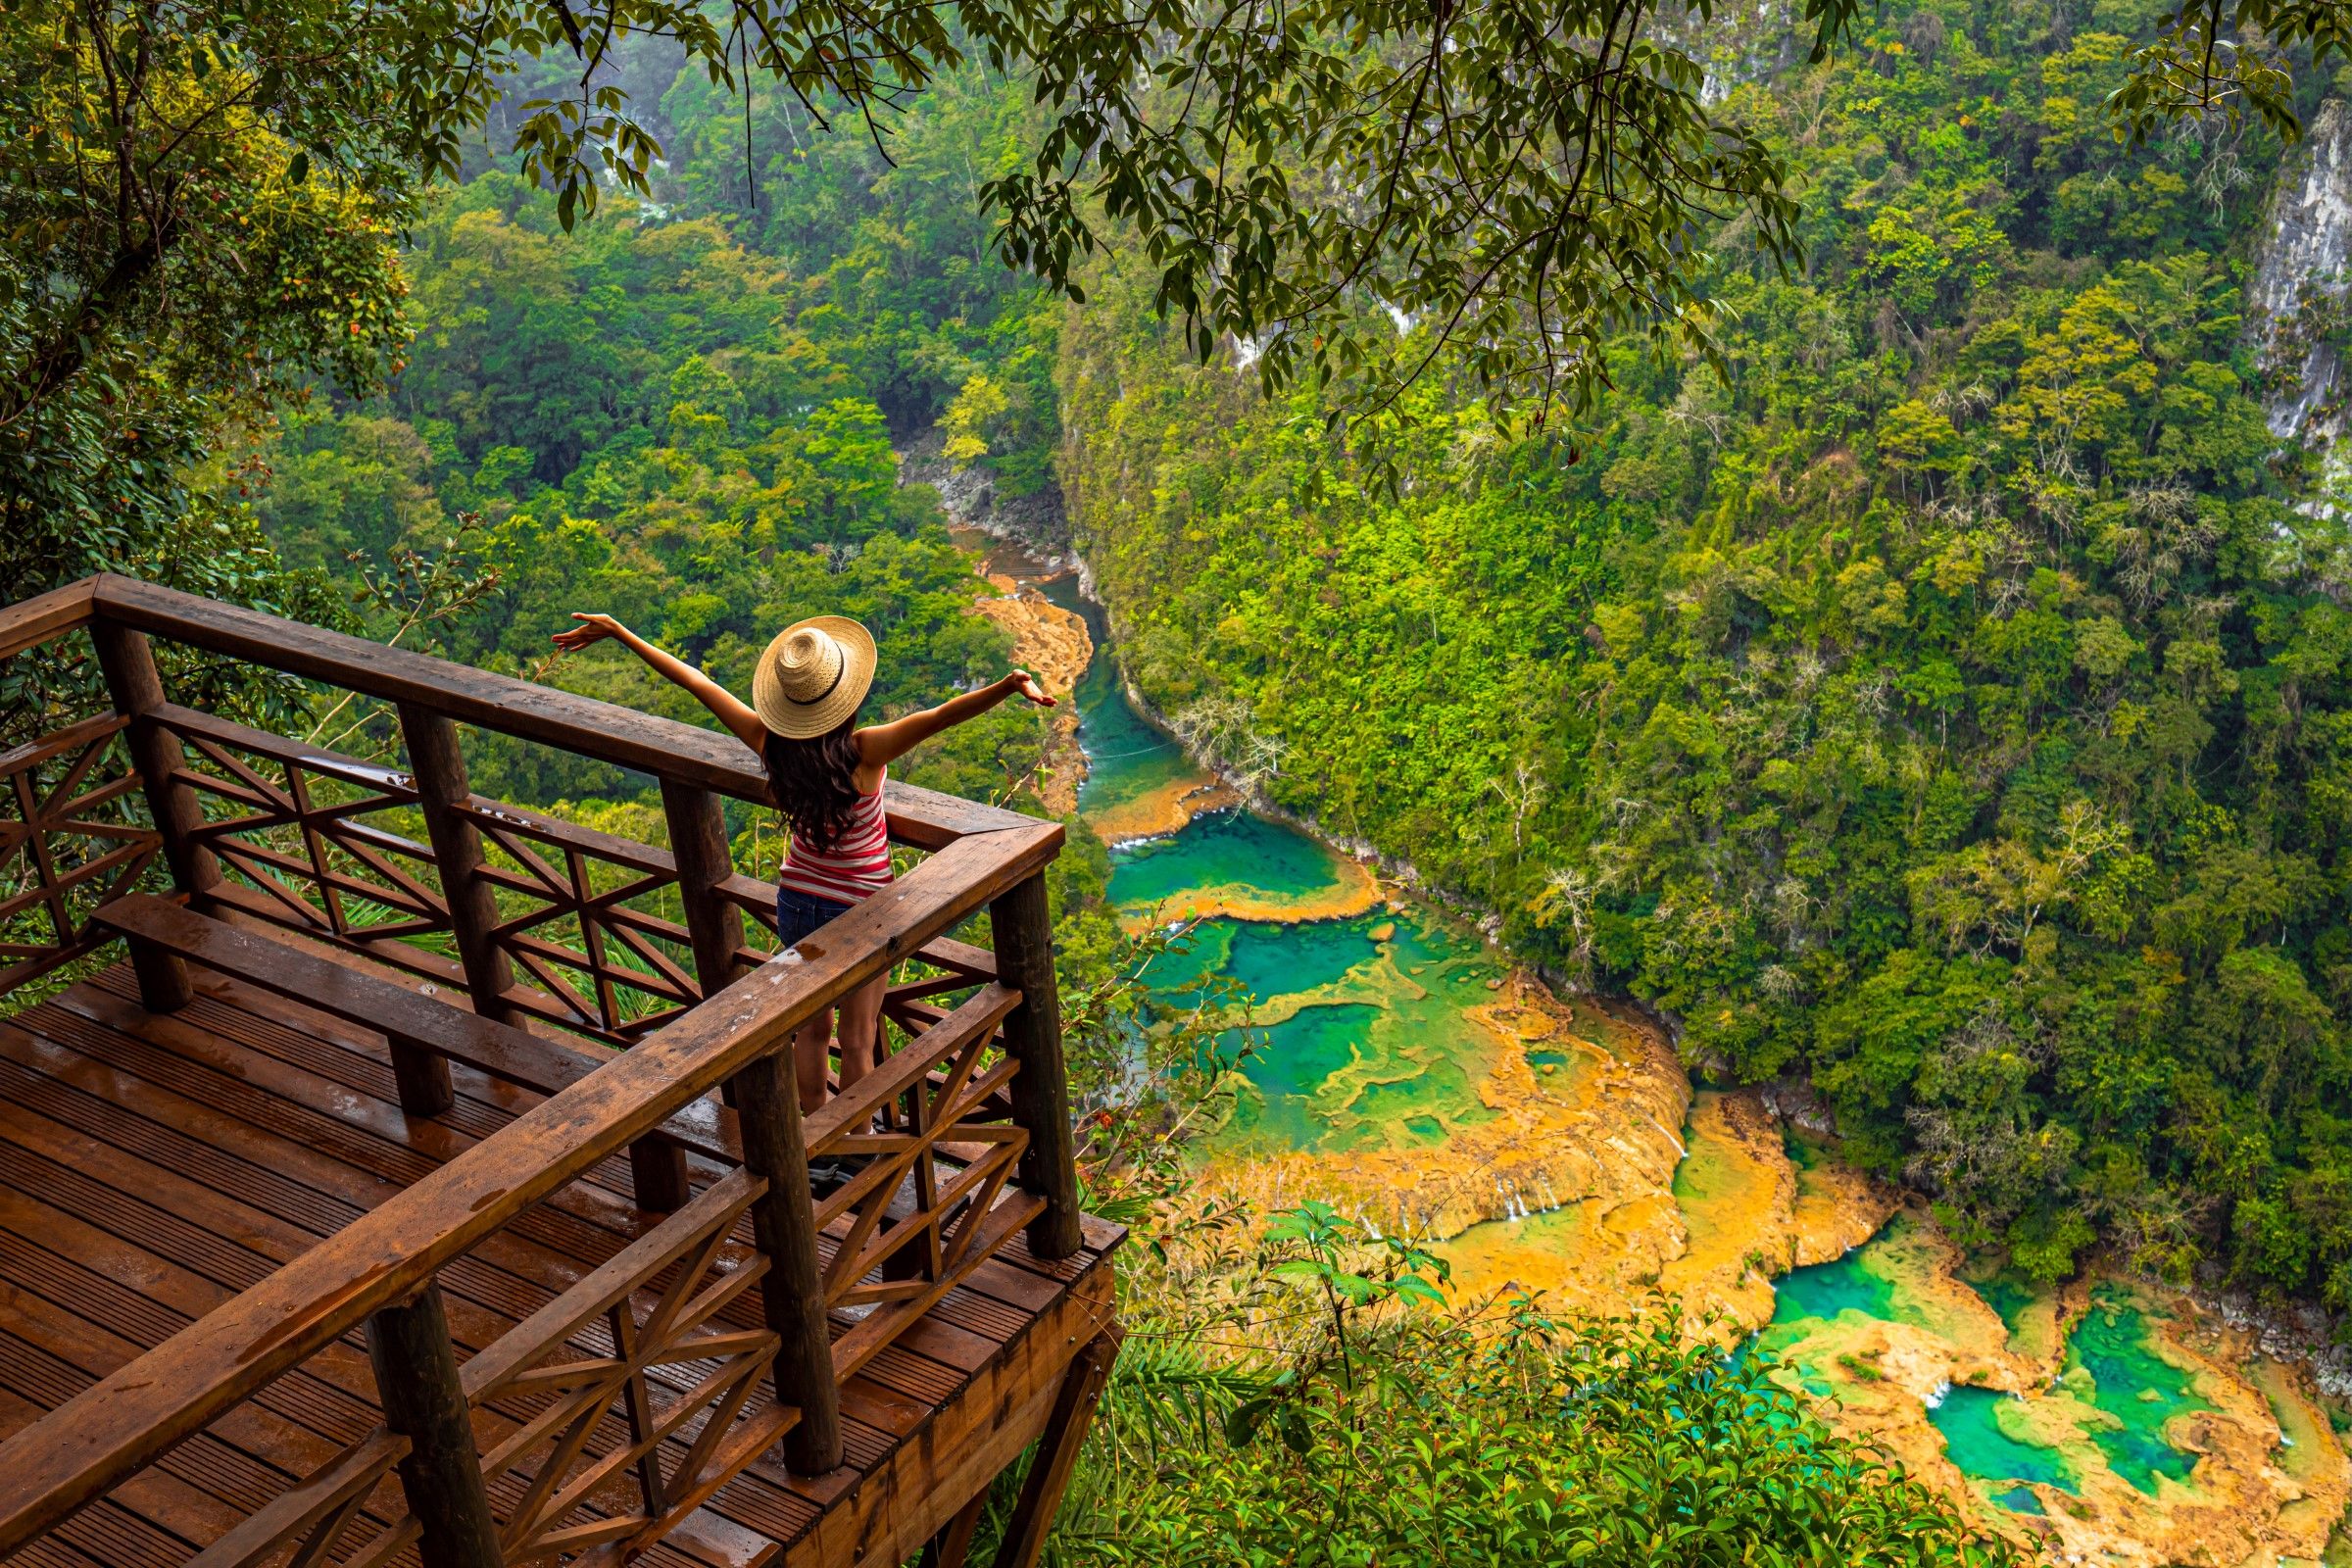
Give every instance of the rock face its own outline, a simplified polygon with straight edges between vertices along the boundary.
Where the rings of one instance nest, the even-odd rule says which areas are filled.
[[[1042,561],[1077,565],[1070,526],[1059,488],[1051,479],[1034,496],[1001,497],[991,472],[976,465],[958,466],[942,455],[942,435],[936,428],[897,448],[900,484],[929,484],[937,491],[953,524],[971,527],[1018,545]]]
[[[2265,368],[2278,373],[2278,385],[2265,404],[2271,430],[2280,438],[2325,448],[2343,432],[2347,418],[2340,394],[2343,367],[2335,348],[2307,330],[2303,318],[2306,301],[2344,294],[2352,262],[2352,106],[2331,98],[2321,107],[2302,145],[2282,167],[2271,209],[2270,232],[2259,249],[2255,270],[2246,290],[2247,315]]]

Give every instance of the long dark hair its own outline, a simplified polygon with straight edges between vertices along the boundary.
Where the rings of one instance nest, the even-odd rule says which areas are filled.
[[[859,796],[855,776],[862,759],[853,737],[857,715],[853,713],[834,729],[814,738],[793,739],[769,731],[761,751],[772,798],[797,839],[815,849],[836,845],[848,833]]]

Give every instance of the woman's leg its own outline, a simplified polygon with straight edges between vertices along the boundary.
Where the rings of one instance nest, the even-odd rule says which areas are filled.
[[[841,1085],[845,1091],[880,1064],[882,1053],[879,1017],[888,982],[888,973],[880,975],[848,997],[841,1007]]]
[[[795,1032],[793,1047],[795,1076],[803,1115],[812,1114],[826,1100],[834,1008],[820,1008]],[[847,906],[815,898],[796,890],[779,887],[777,895],[777,930],[781,946],[795,947],[845,909]],[[850,1069],[845,1057],[844,1082],[849,1081]]]
[[[832,1027],[834,1009],[828,1006],[817,1011],[795,1032],[793,1050],[796,1077],[802,1113],[806,1116],[820,1108],[826,1100]],[[845,1052],[843,1072],[845,1084],[849,1077],[848,1055]]]

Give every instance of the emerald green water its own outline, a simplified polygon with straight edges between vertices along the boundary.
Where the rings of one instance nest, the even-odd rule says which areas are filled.
[[[2154,1494],[2158,1475],[2185,1482],[2196,1458],[2173,1446],[2164,1437],[2164,1426],[2176,1415],[2212,1408],[2191,1388],[2189,1375],[2156,1355],[2150,1329],[2142,1314],[2111,1290],[2095,1292],[2090,1308],[2070,1339],[2064,1384],[2077,1389],[2084,1373],[2092,1385],[2091,1402],[2116,1423],[2089,1434],[2112,1469],[2144,1493]]]
[[[1788,1327],[1810,1319],[1831,1320],[1847,1310],[1872,1317],[1886,1318],[1894,1316],[1894,1285],[1865,1265],[1865,1249],[1856,1249],[1830,1262],[1794,1270],[1778,1282],[1773,1328]]]
[[[1483,950],[1442,927],[1385,914],[1297,924],[1213,919],[1195,927],[1188,951],[1161,958],[1151,975],[1156,992],[1178,1005],[1210,978],[1236,981],[1252,995],[1252,1027],[1218,1041],[1226,1052],[1252,1045],[1241,1067],[1248,1086],[1220,1143],[1225,1147],[1331,1151],[1430,1146],[1493,1116],[1474,1092],[1496,1043],[1464,1015],[1487,997],[1486,982],[1496,971]]]
[[[2005,1275],[1996,1275],[1986,1280],[1965,1282],[1997,1315],[2011,1334],[2016,1334],[2024,1312],[2036,1300],[2035,1293]]]
[[[1081,716],[1080,740],[1088,759],[1088,773],[1078,793],[1082,816],[1130,803],[1196,770],[1180,745],[1152,726],[1127,702],[1112,660],[1099,651],[1074,694]]]
[[[1254,998],[1253,1047],[1242,1065],[1247,1088],[1218,1144],[1227,1149],[1320,1150],[1431,1147],[1493,1116],[1475,1092],[1497,1042],[1464,1015],[1489,998],[1488,984],[1501,972],[1481,944],[1431,918],[1378,912],[1349,918],[1301,920],[1208,918],[1195,926],[1186,952],[1159,958],[1150,976],[1154,989],[1174,1004],[1210,977],[1233,981]],[[1111,856],[1110,897],[1125,914],[1180,919],[1192,900],[1239,893],[1253,911],[1311,905],[1344,889],[1348,868],[1329,847],[1283,824],[1236,809],[1197,816],[1175,834],[1117,844]],[[1076,690],[1080,740],[1090,769],[1078,796],[1081,816],[1101,815],[1199,775],[1185,754],[1129,705],[1111,658],[1100,653]]]
[[[2002,1411],[2023,1405],[2015,1396],[1977,1387],[1954,1387],[1928,1415],[1944,1440],[1947,1457],[1965,1474],[1984,1481],[2047,1484],[2072,1493],[2078,1490],[2076,1478],[2059,1450],[2011,1436],[2001,1425]],[[2034,1494],[2020,1487],[2010,1494],[2032,1499]]]
[[[1219,889],[1243,889],[1278,902],[1306,899],[1341,887],[1337,858],[1326,847],[1284,826],[1242,811],[1223,811],[1198,818],[1175,836],[1123,845],[1112,852],[1111,897],[1124,909],[1156,909],[1171,919],[1184,915],[1188,896]]]
[[[2126,1294],[2102,1287],[2068,1340],[2057,1390],[2079,1413],[2067,1422],[2114,1473],[2143,1493],[2154,1494],[2160,1476],[2186,1482],[2197,1457],[2174,1446],[2164,1433],[2174,1416],[2212,1407],[2194,1392],[2190,1376],[2158,1355],[2153,1326]],[[1758,1351],[1788,1358],[1808,1389],[1870,1373],[1846,1357],[1832,1358],[1824,1328],[1848,1314],[1936,1330],[1931,1312],[1905,1286],[1894,1255],[1903,1219],[1886,1233],[1835,1261],[1794,1270],[1778,1282],[1775,1316],[1755,1342]],[[2076,1464],[2061,1449],[2030,1441],[2026,1401],[1985,1388],[1955,1387],[1929,1413],[1953,1464],[1972,1479],[2000,1489],[1994,1500],[2025,1512],[2023,1484],[2044,1484],[2075,1492],[2081,1483]],[[2018,1283],[1998,1277],[1972,1285],[2011,1329],[2034,1297]],[[2048,1416],[2035,1418],[2048,1431]]]

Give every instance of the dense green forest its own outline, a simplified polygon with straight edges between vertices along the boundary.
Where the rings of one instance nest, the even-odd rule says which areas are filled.
[[[610,651],[557,661],[547,640],[579,608],[609,611],[741,687],[769,629],[808,612],[857,614],[888,649],[875,706],[901,710],[1000,672],[1008,644],[969,604],[986,587],[947,538],[934,493],[899,483],[892,444],[932,440],[1012,497],[1039,491],[1063,453],[1054,378],[1069,308],[996,263],[972,188],[1030,129],[1020,94],[968,73],[941,83],[901,122],[892,165],[852,139],[819,136],[780,98],[745,122],[727,94],[650,49],[622,64],[658,93],[672,164],[649,201],[612,201],[567,235],[544,195],[476,148],[461,182],[416,206],[391,270],[369,274],[388,326],[364,357],[248,388],[235,402],[159,404],[178,446],[151,465],[118,432],[81,482],[148,486],[126,537],[55,527],[15,575],[27,584],[156,552],[173,581],[699,722],[693,702]],[[1126,1312],[1137,1330],[1063,1527],[1062,1561],[1416,1560],[1475,1550],[1484,1560],[1547,1562],[1578,1541],[1595,1560],[1743,1560],[1765,1543],[1793,1553],[1875,1549],[1890,1562],[1982,1560],[1950,1507],[1822,1430],[1755,1363],[1731,1370],[1663,1322],[1585,1326],[1523,1310],[1504,1341],[1427,1307],[1396,1312],[1433,1265],[1326,1213],[1235,1232],[1206,1290],[1137,1249]],[[1124,1118],[1100,1140],[1091,1207],[1149,1225],[1192,1226],[1173,1127],[1190,1099],[1216,1093],[1213,1011],[1158,1042],[1166,1076],[1134,1086],[1120,1045],[1152,1003],[1136,978],[1154,951],[1120,938],[1103,906],[1102,847],[1081,831],[1056,865],[1054,893],[1083,1095]],[[663,836],[659,805],[615,769],[481,735],[468,750],[476,788],[646,840]],[[1043,733],[1032,714],[1003,709],[911,759],[918,782],[1028,805]],[[229,683],[205,701],[302,723],[300,693]],[[1730,1466],[1772,1480],[1699,1515],[1679,1506]],[[781,850],[772,823],[738,812],[737,858],[758,867]],[[318,731],[348,749],[391,746],[391,734],[336,720]],[[1358,1304],[1330,1325],[1304,1305],[1324,1281]],[[1368,1490],[1348,1478],[1410,1468],[1412,1484]]]
[[[1936,1194],[1962,1237],[2058,1278],[2111,1244],[2130,1264],[2352,1309],[2352,942],[2338,866],[2352,823],[2352,637],[2337,537],[2305,459],[2269,434],[2242,298],[2284,143],[2263,118],[2191,120],[2118,140],[2102,108],[2158,24],[2150,0],[2072,8],[1942,0],[1872,19],[1818,64],[1795,35],[1726,28],[1712,53],[1723,117],[1788,171],[1791,208],[1730,213],[1690,279],[1713,304],[1707,335],[1611,318],[1586,404],[1516,405],[1457,353],[1373,409],[1361,379],[1266,381],[1256,335],[1202,333],[1151,247],[1070,253],[1075,299],[1005,265],[987,194],[1019,172],[1051,118],[1030,83],[963,65],[897,102],[887,150],[833,99],[739,94],[673,49],[637,39],[609,63],[662,142],[662,161],[582,218],[517,170],[518,103],[572,71],[561,57],[512,75],[437,184],[324,172],[250,118],[208,131],[199,186],[225,243],[174,264],[174,289],[67,351],[42,336],[32,282],[76,220],[65,148],[93,128],[41,97],[73,35],[0,24],[32,137],[0,159],[9,222],[0,353],[56,383],[0,399],[0,568],[10,600],[93,568],[126,569],[700,722],[691,702],[612,650],[557,661],[548,641],[575,610],[608,611],[741,687],[772,627],[816,612],[858,615],[889,650],[875,707],[901,710],[1000,672],[1009,655],[929,487],[900,484],[898,449],[930,442],[1009,496],[1063,495],[1136,686],[1211,749],[1281,756],[1267,796],[1497,918],[1515,952],[1662,1010],[1702,1074],[1810,1085],[1860,1159]],[[1553,1323],[1523,1302],[1502,1336],[1411,1303],[1429,1259],[1304,1210],[1232,1226],[1214,1291],[1134,1247],[1130,1347],[1066,1528],[1071,1557],[1130,1561],[1960,1561],[1978,1552],[1944,1505],[1830,1438],[1754,1368],[1681,1345],[1670,1325]],[[1159,1039],[1156,1079],[1127,1073],[1148,958],[1104,909],[1105,852],[1077,832],[1055,871],[1063,968],[1102,1123],[1092,1201],[1138,1226],[1189,1227],[1178,1150],[1154,1144],[1214,1077],[1180,1069],[1221,1019]],[[660,815],[617,770],[485,742],[476,787],[653,839]],[[917,782],[1034,808],[1043,724],[1004,709],[912,760]],[[1437,348],[1432,317],[1381,295],[1353,327],[1407,367]],[[230,711],[299,709],[304,697],[188,664],[178,689]],[[15,660],[0,674],[12,741],[73,673]],[[738,813],[738,860],[773,861],[773,823]],[[1240,1323],[1264,1353],[1237,1359],[1218,1334]]]
[[[1858,1155],[1939,1196],[1965,1234],[2056,1278],[2106,1238],[2133,1264],[2352,1308],[2352,928],[2343,917],[2352,678],[2338,529],[2293,508],[2311,478],[2268,431],[2241,301],[2280,148],[2257,129],[2203,126],[2119,143],[2098,113],[2159,7],[1935,4],[1888,15],[1843,57],[1736,85],[1728,109],[1785,156],[1802,193],[1805,265],[1784,275],[1732,226],[1712,277],[1723,367],[1623,344],[1596,418],[1530,435],[1426,381],[1375,431],[1396,482],[1333,448],[1312,396],[1266,400],[1225,361],[1197,366],[1139,307],[1150,278],[1106,269],[1063,334],[1064,484],[1136,680],[1169,711],[1206,701],[1286,749],[1272,800],[1414,864],[1437,886],[1502,915],[1510,941],[1569,973],[1664,1008],[1696,1068],[1730,1080],[1809,1080]]]

